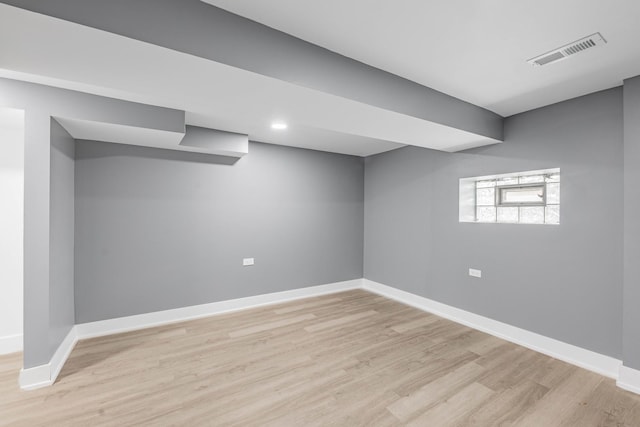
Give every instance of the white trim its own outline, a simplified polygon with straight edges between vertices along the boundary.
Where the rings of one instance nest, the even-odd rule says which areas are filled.
[[[21,389],[26,390],[30,390],[52,385],[56,380],[64,364],[71,353],[75,345],[78,340],[76,332],[76,325],[68,333],[52,357],[49,363],[26,369],[21,369],[19,377],[19,384]]]
[[[640,394],[640,371],[623,365],[620,368],[619,376],[617,382],[617,386],[625,390],[636,393],[636,394]]]
[[[78,339],[84,339],[137,330],[211,316],[219,314],[274,304],[350,290],[362,288],[362,279],[353,280],[297,289],[230,300],[136,315],[81,324],[76,325]]]
[[[526,330],[444,304],[413,294],[384,285],[367,279],[363,279],[363,288],[367,290],[467,326],[517,344],[566,362],[614,379],[618,378],[619,371],[622,364],[620,360],[563,342]]]
[[[53,384],[78,340],[115,334],[164,325],[237,311],[356,289],[363,289],[386,297],[517,344],[577,366],[617,380],[617,384],[620,388],[640,394],[640,371],[623,366],[620,360],[569,344],[532,332],[488,318],[366,279],[357,279],[348,281],[291,290],[150,313],[75,325],[68,334],[48,364],[21,370],[19,382],[21,388],[26,390],[48,386]]]
[[[19,378],[20,387],[25,390],[29,390],[49,386],[53,384],[78,340],[137,330],[216,315],[224,313],[291,301],[349,290],[362,288],[362,279],[347,281],[249,297],[181,308],[143,314],[75,325],[70,331],[58,348],[49,363],[31,368],[21,370]]]
[[[15,335],[0,337],[0,355],[10,354],[22,351],[23,347],[23,334],[17,334]]]
[[[20,370],[19,381],[20,388],[24,390],[31,390],[51,385],[51,368],[50,363]]]
[[[76,325],[69,332],[54,354],[50,361],[51,375],[51,384],[54,384],[64,364],[70,355],[78,340]]]

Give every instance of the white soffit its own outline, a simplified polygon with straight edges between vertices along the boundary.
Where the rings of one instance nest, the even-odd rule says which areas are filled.
[[[74,139],[83,140],[88,140],[136,145],[159,148],[174,149],[184,137],[184,133],[175,132],[109,123],[99,122],[69,118],[58,117],[54,117],[58,122]]]
[[[327,0],[315,2],[292,0],[201,0],[370,65],[393,73],[506,116],[620,85],[623,79],[640,74],[640,51],[634,42],[640,38],[640,0],[611,0],[607,1],[583,0],[493,0],[481,1],[459,0],[440,1],[426,0],[407,0],[399,2],[376,0]],[[608,43],[604,48],[588,51],[564,61],[537,68],[531,67],[526,60],[599,31]]]
[[[222,131],[214,129],[191,126],[186,126],[186,133],[180,144],[183,147],[204,150],[209,153],[224,156],[240,158],[247,154],[249,143],[247,135]]]
[[[186,111],[188,124],[247,134],[251,140],[357,155],[368,155],[389,150],[407,144],[448,151],[495,143],[499,141],[288,83],[194,56],[6,5],[0,3],[0,52],[0,76],[30,81],[132,101],[178,109]],[[295,133],[274,132],[269,125],[275,119],[287,121]]]
[[[232,118],[228,119],[214,118],[194,113],[187,113],[186,118],[188,124],[217,129],[234,130],[245,129],[248,134],[253,135],[270,134],[264,137],[278,138],[276,144],[301,148],[362,156],[366,156],[395,149],[404,146],[400,144],[388,141],[313,127],[305,126],[287,121],[289,127],[284,131],[274,131],[270,129],[270,122],[261,122],[252,124],[243,122],[242,118]],[[254,136],[252,140],[263,141]]]

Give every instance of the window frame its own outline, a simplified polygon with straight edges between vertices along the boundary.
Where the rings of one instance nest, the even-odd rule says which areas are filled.
[[[545,207],[547,204],[546,192],[547,194],[547,182],[516,184],[499,186],[495,185],[495,207],[510,207],[533,206],[540,206]],[[542,200],[538,202],[507,202],[503,201],[503,190],[516,189],[527,189],[530,188],[542,188]]]

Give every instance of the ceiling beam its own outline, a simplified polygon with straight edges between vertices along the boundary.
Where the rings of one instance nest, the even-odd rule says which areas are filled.
[[[338,54],[253,21],[212,6],[200,0],[124,0],[46,0],[0,0],[3,3],[193,55],[305,87],[435,123],[444,125],[501,141],[503,137],[503,118],[495,113],[443,93]]]

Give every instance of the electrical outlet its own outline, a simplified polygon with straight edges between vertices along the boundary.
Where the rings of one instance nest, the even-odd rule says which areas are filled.
[[[244,258],[243,261],[243,266],[250,266],[254,265],[254,258]]]
[[[481,278],[481,274],[482,274],[481,270],[477,269],[474,269],[470,268],[469,271],[469,276],[480,278]]]

